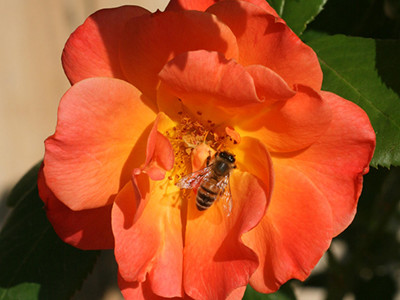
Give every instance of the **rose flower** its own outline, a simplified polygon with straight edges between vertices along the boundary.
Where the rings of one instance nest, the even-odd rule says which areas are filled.
[[[332,93],[321,91],[322,75],[316,54],[296,36],[270,6],[262,0],[232,1],[201,0],[197,1],[172,0],[164,12],[151,13],[141,7],[131,6],[101,10],[93,14],[69,37],[62,56],[63,66],[72,86],[61,99],[55,133],[46,140],[44,162],[39,177],[39,188],[49,219],[58,235],[66,242],[81,249],[114,249],[119,269],[119,284],[125,299],[161,299],[174,297],[192,299],[240,299],[248,283],[259,292],[272,293],[290,278],[305,279],[330,245],[331,240],[348,226],[354,217],[362,185],[362,177],[367,171],[375,146],[375,136],[366,113],[354,104]]]

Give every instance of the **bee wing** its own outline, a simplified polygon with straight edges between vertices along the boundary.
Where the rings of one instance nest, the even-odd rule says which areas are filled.
[[[218,196],[218,201],[222,201],[224,210],[225,211],[227,216],[231,215],[232,207],[232,199],[230,186],[229,181],[229,175],[222,180],[216,185],[219,186],[221,192]]]
[[[176,184],[179,188],[184,189],[193,189],[199,187],[199,186],[203,180],[208,178],[210,175],[211,170],[211,166],[206,167],[195,172],[189,174],[180,179]]]

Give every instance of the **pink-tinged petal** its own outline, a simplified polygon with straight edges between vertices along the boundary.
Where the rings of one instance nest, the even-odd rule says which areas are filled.
[[[84,250],[111,249],[114,247],[114,239],[111,228],[111,205],[98,208],[79,211],[73,211],[59,201],[47,186],[44,177],[42,168],[39,173],[38,182],[39,195],[45,204],[45,208],[47,216],[58,236],[65,242],[73,246]]]
[[[285,100],[292,97],[296,94],[279,75],[267,68],[259,65],[244,67],[232,60],[226,60],[221,53],[199,50],[180,54],[166,64],[159,74],[161,81],[158,91],[158,106],[160,110],[177,117],[183,111],[202,121],[203,124],[209,125],[210,121],[219,125],[224,124],[231,125],[237,123],[232,121],[236,118],[238,122],[249,120],[248,115],[257,116],[264,108],[259,104],[269,105],[275,102]]]
[[[159,81],[158,74],[165,64],[175,56],[188,51],[201,49],[223,53],[228,58],[238,57],[238,51],[235,37],[229,28],[214,16],[210,14],[193,11],[182,11],[180,12],[168,12],[136,18],[129,22],[124,33],[125,39],[122,41],[120,57],[124,72],[128,80],[141,90],[144,94],[152,99],[155,99],[156,91],[156,87]]]
[[[180,118],[179,114],[185,113],[193,116],[207,126],[213,123],[219,125],[225,124],[229,126],[233,124],[232,120],[234,116],[240,115],[240,119],[248,115],[248,109],[243,106],[252,107],[261,103],[261,101],[258,97],[253,79],[244,67],[232,60],[225,59],[221,53],[202,50],[186,52],[179,55],[165,65],[159,75],[161,83],[158,90],[158,97],[157,102],[159,109],[176,118]],[[258,114],[260,108],[255,108]],[[224,132],[226,126],[222,126]],[[185,68],[181,67],[183,64]]]
[[[258,97],[262,100],[271,102],[276,101],[287,99],[292,97],[297,93],[292,89],[291,89],[285,81],[276,73],[270,69],[261,65],[251,65],[246,67],[246,71],[253,77],[254,82]]]
[[[202,143],[192,150],[191,161],[192,168],[192,172],[195,172],[205,167],[207,158],[211,155],[212,157],[215,153],[215,150],[209,147],[206,143]]]
[[[119,45],[120,41],[123,37],[122,33],[127,21],[138,16],[151,13],[141,7],[131,6],[123,6],[116,8],[99,10],[93,14],[80,26],[75,31],[68,40],[65,46],[62,57],[62,61],[65,72],[71,83],[73,84],[83,79],[93,77],[111,77],[125,79],[120,66],[119,57]]]
[[[231,138],[234,143],[239,144],[240,144],[241,140],[241,137],[239,133],[234,130],[234,128],[227,126],[225,129],[225,133]]]
[[[182,253],[183,246],[182,237],[182,228],[179,208],[170,204],[169,201],[174,201],[163,187],[164,182],[158,182],[150,181],[148,176],[142,173],[136,182],[142,186],[137,187],[142,193],[143,199],[136,199],[137,195],[132,184],[128,183],[117,196],[112,211],[112,226],[115,239],[115,256],[118,263],[120,273],[124,281],[131,283],[138,282],[142,283],[146,281],[154,294],[164,297],[181,297],[183,293],[182,288],[182,264],[183,260]],[[139,218],[135,222],[135,214],[138,201],[144,202],[145,206]],[[180,194],[176,193],[176,197]]]
[[[332,109],[332,122],[324,135],[303,152],[293,155],[282,155],[273,159],[280,164],[288,164],[308,177],[328,200],[332,209],[334,226],[333,231],[334,237],[342,232],[352,221],[356,212],[357,203],[362,187],[362,176],[368,172],[368,166],[373,154],[375,146],[375,134],[366,113],[355,104],[329,92],[321,92],[323,99],[329,103]]]
[[[194,300],[186,295],[182,297],[175,297],[169,298],[159,296],[153,293],[147,281],[142,283],[138,282],[128,282],[124,280],[120,274],[118,276],[118,284],[125,300],[150,300],[148,299],[155,300]],[[240,298],[231,298],[234,299],[242,299]]]
[[[292,278],[305,279],[330,245],[332,234],[332,213],[328,201],[309,179],[294,169],[274,164],[275,176],[275,184],[270,203],[265,216],[258,226],[243,236],[244,243],[258,254],[260,266],[251,278],[250,283],[257,291],[265,293],[275,292],[283,283]]]
[[[271,152],[288,152],[303,149],[313,143],[321,137],[331,123],[331,109],[330,104],[326,101],[315,91],[305,86],[295,86],[297,92],[295,96],[285,101],[278,101],[269,106],[262,112],[252,118],[246,118],[238,116],[238,126],[237,130],[241,136],[251,136],[259,139]]]
[[[223,106],[236,107],[260,102],[256,92],[253,79],[243,66],[238,64],[233,60],[228,60],[220,53],[201,50],[183,53],[177,56],[166,64],[159,74],[160,79],[183,100],[187,107],[191,107],[190,98],[195,96],[204,98],[203,103],[197,103],[197,105],[204,106]],[[214,100],[212,105],[206,105],[207,98],[211,98]]]
[[[56,197],[72,210],[78,210],[95,208],[111,204],[115,196],[123,185],[130,180],[133,168],[140,165],[145,160],[145,139],[156,116],[154,112],[143,103],[140,92],[128,83],[117,79],[105,78],[93,78],[81,81],[70,88],[61,100],[58,113],[58,120],[55,134],[47,139],[45,143],[46,149],[44,160],[44,172],[47,184]]]
[[[191,191],[187,198],[187,217],[185,237],[184,260],[184,292],[194,299],[224,299],[236,289],[247,285],[249,278],[258,266],[258,260],[253,251],[242,243],[241,236],[256,226],[264,214],[268,200],[262,183],[252,175],[246,172],[234,172],[231,176],[231,186],[233,205],[231,215],[227,216],[222,201],[215,202],[208,210],[201,212],[197,210],[195,202],[195,194]]]
[[[168,138],[159,132],[159,128],[160,119],[164,119],[160,122],[169,123],[171,128],[173,126],[173,122],[165,115],[161,112],[157,117],[148,138],[146,153],[146,159],[145,164],[143,167],[143,172],[147,173],[152,180],[162,180],[165,176],[165,172],[172,169],[174,162],[174,152]]]
[[[239,49],[239,63],[246,65],[251,65],[258,64],[266,66],[277,73],[292,87],[296,84],[301,84],[309,86],[317,90],[321,89],[322,79],[322,72],[316,55],[312,49],[301,41],[290,29],[286,24],[256,5],[241,1],[221,1],[210,7],[207,11],[217,16],[219,19],[230,27],[236,37]]]
[[[227,300],[241,300],[243,298],[246,288],[246,286],[244,286],[239,288],[238,288],[233,291],[226,299]]]
[[[138,199],[135,217],[135,221],[140,217],[147,203],[146,201],[142,201],[145,197],[148,191],[148,180],[147,176],[141,176],[142,173],[148,174],[151,180],[156,181],[164,179],[166,171],[168,171],[172,169],[174,162],[174,153],[170,141],[160,132],[164,132],[175,125],[168,116],[161,112],[158,114],[148,137],[146,151],[146,156],[145,163],[139,168],[134,168],[132,176],[133,184],[136,199]]]
[[[168,5],[166,9],[166,11],[172,10],[174,11],[185,10],[195,10],[204,11],[209,7],[222,0],[200,0],[196,1],[190,0],[171,0]],[[272,7],[264,0],[241,0],[243,1],[251,3],[260,7],[267,11],[268,13],[273,15],[277,17],[278,19],[278,15]]]

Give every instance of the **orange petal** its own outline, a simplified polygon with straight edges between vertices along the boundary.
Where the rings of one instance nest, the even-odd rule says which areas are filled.
[[[239,144],[241,141],[241,137],[239,133],[234,130],[234,128],[227,126],[225,129],[225,133],[232,139],[234,143]]]
[[[73,211],[58,200],[47,186],[44,178],[43,169],[39,171],[38,183],[39,195],[45,204],[45,208],[47,216],[58,236],[65,242],[73,246],[84,250],[111,249],[114,247],[114,239],[111,228],[111,206],[105,206],[98,208],[79,211]]]
[[[194,300],[186,295],[182,297],[174,297],[170,298],[164,297],[159,296],[153,293],[147,281],[143,282],[144,283],[138,282],[129,282],[124,280],[120,274],[118,274],[118,284],[123,296],[125,300],[150,300],[148,299],[155,300]],[[231,299],[236,299],[235,297]]]
[[[257,177],[261,181],[264,186],[264,190],[268,200],[270,199],[273,187],[274,177],[272,162],[269,152],[261,142],[253,138],[249,137],[244,137],[239,145],[234,148],[234,153],[236,156],[236,163],[239,169],[247,172]]]
[[[145,279],[153,293],[164,297],[182,297],[182,251],[183,247],[182,240],[182,228],[179,208],[168,204],[169,198],[161,188],[162,182],[149,181],[149,177],[142,173],[137,181],[141,186],[136,188],[142,191],[143,199],[138,199],[132,184],[128,183],[116,197],[112,211],[112,226],[115,239],[115,256],[119,266],[119,271],[124,281],[131,283],[138,282],[143,283]],[[138,200],[145,204],[140,216],[135,222],[135,215]]]
[[[219,19],[230,27],[236,37],[239,48],[239,63],[246,65],[260,64],[269,68],[277,73],[292,87],[296,84],[300,84],[307,85],[317,90],[321,89],[322,79],[322,72],[316,55],[312,49],[301,41],[289,28],[285,23],[279,20],[273,15],[261,8],[243,1],[221,1],[210,7],[207,11],[217,16]]]
[[[223,210],[221,201],[213,204],[209,209],[203,212],[197,211],[193,191],[187,202],[187,220],[185,236],[184,261],[184,292],[194,299],[224,299],[237,288],[245,286],[248,282],[249,278],[258,266],[258,260],[253,251],[244,245],[241,240],[241,235],[255,227],[264,214],[268,200],[262,184],[251,174],[244,172],[234,172],[231,176],[231,184],[233,204],[232,214],[228,218]]]
[[[125,79],[120,66],[119,59],[119,42],[122,37],[123,29],[127,21],[135,17],[151,13],[141,7],[131,6],[123,6],[116,8],[99,10],[86,19],[84,23],[75,30],[68,40],[65,46],[62,57],[62,61],[65,72],[71,83],[73,84],[83,79],[93,77],[111,77]]]
[[[156,87],[158,83],[158,74],[164,65],[171,59],[178,54],[192,50],[202,49],[221,52],[228,58],[237,57],[238,53],[235,37],[227,26],[219,21],[216,17],[206,13],[202,13],[194,11],[183,11],[179,12],[165,12],[137,18],[128,23],[124,34],[125,38],[122,42],[121,47],[121,64],[126,77],[148,97],[155,99],[156,91]]]
[[[213,156],[215,154],[215,150],[210,147],[205,143],[202,143],[192,150],[191,158],[192,172],[195,172],[205,167],[207,159],[209,156]]]
[[[145,182],[149,182],[147,176],[139,176],[143,173],[147,174],[152,181],[159,181],[164,179],[166,171],[171,170],[174,163],[174,152],[170,142],[159,130],[164,132],[175,124],[163,113],[159,113],[154,123],[148,138],[146,152],[146,159],[144,164],[139,168],[135,168],[133,171],[132,178],[134,185],[135,198],[138,199],[137,204],[137,208],[135,216],[135,221],[140,217],[147,202],[143,200],[147,192],[148,184],[144,183],[143,182],[143,177]],[[137,181],[142,179],[141,182]]]
[[[172,10],[176,11],[183,10],[194,10],[205,11],[209,6],[213,5],[219,1],[220,0],[199,0],[195,1],[191,0],[171,0],[168,5],[166,9],[167,10]],[[260,7],[267,11],[269,13],[277,17],[279,17],[277,13],[275,11],[266,1],[262,0],[241,0],[251,3]]]
[[[246,67],[246,71],[252,76],[258,96],[261,100],[270,102],[287,99],[292,97],[297,93],[291,89],[285,81],[276,73],[270,69],[266,67],[259,65],[251,65]]]
[[[288,152],[303,149],[316,141],[326,130],[331,122],[331,108],[328,102],[323,100],[318,93],[307,87],[303,86],[296,86],[297,92],[295,96],[285,101],[276,102],[270,106],[266,106],[266,110],[251,118],[245,118],[239,115],[237,129],[241,136],[251,136],[259,139],[271,152]]]
[[[183,100],[187,107],[191,107],[191,103],[187,103],[191,95],[198,95],[204,98],[202,105],[211,97],[214,99],[213,106],[224,106],[233,107],[246,105],[260,102],[257,96],[252,77],[248,74],[244,68],[233,60],[228,60],[220,53],[201,50],[183,53],[177,56],[166,64],[159,74],[160,79]]]
[[[239,113],[246,114],[243,106],[252,106],[262,103],[257,95],[253,79],[249,73],[240,65],[233,60],[226,60],[221,53],[199,50],[185,53],[177,56],[165,65],[159,75],[161,79],[161,84],[159,88],[158,106],[160,110],[168,112],[169,115],[176,116],[183,111],[202,121],[203,124],[215,123],[219,125],[226,123],[231,125],[233,116]]]
[[[84,80],[71,87],[63,97],[59,107],[57,128],[55,134],[45,141],[46,149],[44,160],[44,172],[47,184],[56,197],[71,209],[76,210],[89,209],[111,204],[114,197],[122,186],[130,179],[133,168],[143,162],[145,158],[145,143],[143,139],[147,136],[144,132],[155,119],[155,114],[142,102],[140,93],[132,86],[124,81],[108,78],[94,78]]]
[[[270,203],[265,216],[257,227],[249,232],[244,234],[243,239],[246,245],[256,252],[260,263],[259,267],[252,277],[250,283],[258,292],[269,293],[276,291],[283,283],[292,278],[305,279],[330,245],[332,234],[332,213],[328,201],[309,179],[295,169],[274,164],[275,174],[275,184]]]
[[[146,159],[145,164],[142,168],[143,172],[147,173],[152,180],[161,180],[165,177],[165,172],[172,169],[174,162],[174,152],[172,148],[171,144],[168,139],[162,134],[158,131],[159,127],[160,119],[164,119],[160,122],[171,124],[170,128],[173,126],[173,122],[165,115],[161,112],[157,117],[152,129],[149,135],[147,143],[146,155]]]
[[[277,163],[290,165],[309,178],[313,183],[325,196],[328,200],[332,209],[334,222],[333,235],[335,236],[344,230],[352,221],[356,212],[357,201],[360,195],[362,187],[362,176],[368,172],[368,166],[373,154],[375,146],[375,134],[367,116],[365,112],[355,104],[329,92],[321,92],[322,97],[332,107],[332,121],[329,128],[319,139],[303,152],[297,154],[272,158]]]
[[[239,288],[238,288],[233,291],[226,299],[227,300],[241,300],[243,298],[246,288],[246,286],[244,286]]]

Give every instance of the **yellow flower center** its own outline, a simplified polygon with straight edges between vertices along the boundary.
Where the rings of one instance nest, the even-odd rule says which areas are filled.
[[[192,154],[198,155],[195,150],[200,146],[206,146],[208,149],[208,155],[224,149],[230,148],[235,142],[232,138],[221,129],[217,130],[215,124],[211,121],[207,121],[207,126],[187,116],[182,116],[178,124],[165,132],[165,136],[169,139],[173,149],[175,159],[173,168],[168,175],[168,179],[175,184],[184,176],[192,172],[193,172],[192,163],[196,158]],[[204,164],[204,157],[201,159]],[[198,112],[199,116],[202,113]]]

